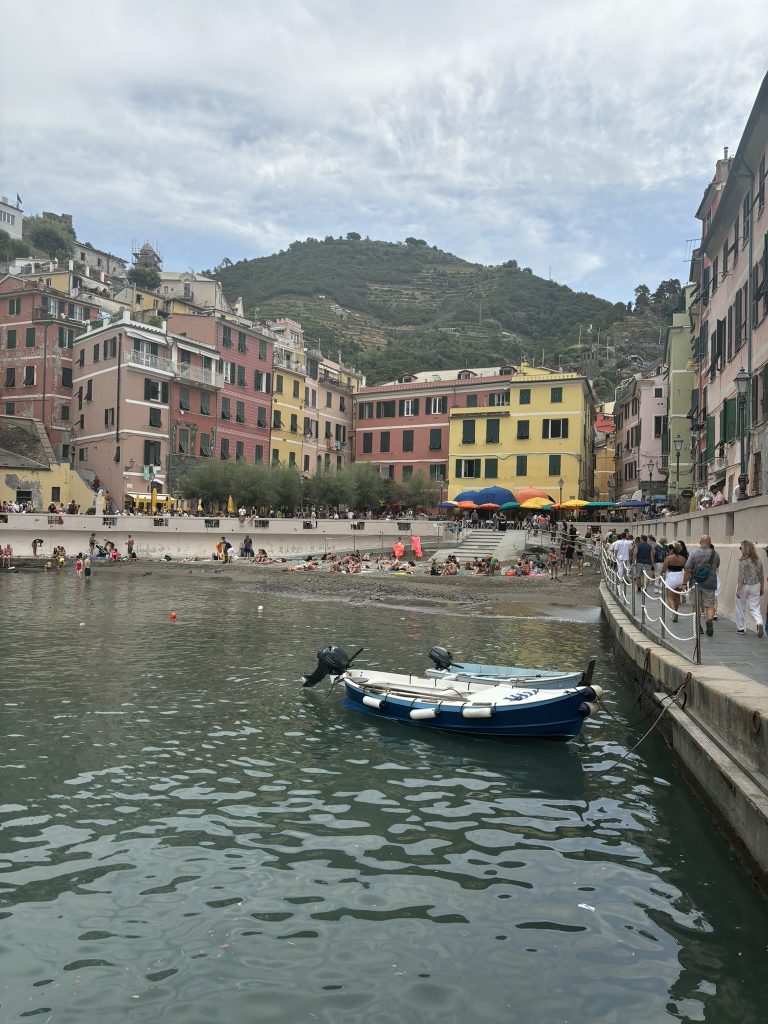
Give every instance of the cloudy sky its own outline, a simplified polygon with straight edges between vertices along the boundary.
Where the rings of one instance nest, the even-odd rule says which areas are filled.
[[[768,63],[768,21],[763,0],[645,0],[278,0],[147,0],[66,3],[41,1],[4,6],[0,58],[0,194],[23,197],[25,212],[71,211],[80,238],[126,257],[133,241],[158,243],[166,269],[202,269],[220,261],[272,254],[298,239],[356,232],[391,241],[414,235],[469,260],[490,264],[514,258],[543,276],[616,300],[631,299],[635,285],[686,276],[689,242],[696,234],[695,211],[724,144],[735,150]]]

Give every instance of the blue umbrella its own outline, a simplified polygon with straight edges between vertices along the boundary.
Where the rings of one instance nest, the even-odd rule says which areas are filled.
[[[621,508],[636,508],[645,507],[649,504],[648,501],[638,500],[624,500],[626,501],[619,502],[616,507]]]
[[[453,502],[465,501],[471,501],[477,503],[478,501],[478,491],[463,491],[454,497]]]
[[[499,486],[492,486],[481,489],[478,493],[477,504],[489,503],[502,504],[515,500],[513,493],[509,489]]]

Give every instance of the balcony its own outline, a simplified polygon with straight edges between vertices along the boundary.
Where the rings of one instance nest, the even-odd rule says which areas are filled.
[[[171,360],[165,357],[135,350],[129,350],[123,354],[123,364],[135,368],[147,369],[169,374],[175,376],[177,369],[176,364]]]
[[[278,367],[284,369],[301,374],[303,374],[304,370],[303,365],[297,360],[290,359],[281,353],[276,349],[273,355],[273,363],[274,367]]]
[[[318,379],[320,383],[341,389],[351,393],[353,388],[350,384],[343,382],[338,378],[325,371],[321,371]]]
[[[224,380],[223,374],[214,371],[188,365],[180,364],[177,369],[179,379],[192,381],[202,386],[217,390],[223,388]]]

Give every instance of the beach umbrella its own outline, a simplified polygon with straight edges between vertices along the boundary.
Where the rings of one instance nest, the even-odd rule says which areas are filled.
[[[519,503],[521,508],[538,509],[538,510],[551,508],[553,504],[548,498],[533,496]]]
[[[570,499],[560,503],[559,507],[565,509],[576,509],[585,507],[589,504],[585,500],[577,499]]]
[[[457,507],[457,502],[449,500],[447,500],[439,503],[438,507],[442,508],[446,508],[450,507],[454,508]]]
[[[614,508],[615,506],[613,502],[599,501],[593,501],[587,503],[587,507],[592,508]]]
[[[649,501],[637,500],[625,500],[617,503],[616,508],[638,508],[647,507]]]
[[[508,501],[500,505],[500,510],[507,510],[516,509],[520,507],[520,503],[516,501]]]
[[[478,499],[478,491],[463,491],[455,496],[454,500],[455,502],[468,501],[476,502]]]
[[[456,503],[458,508],[467,509],[471,509],[473,510],[478,508],[477,504],[473,501],[466,500],[462,501],[459,501]]]
[[[491,502],[485,502],[476,506],[480,509],[499,509],[500,506],[498,504]]]
[[[151,511],[154,516],[157,511],[157,490],[153,487],[151,491]]]
[[[227,501],[227,514],[234,514],[235,510],[235,504],[232,495],[230,494]]]
[[[203,513],[204,509],[203,504],[201,499],[198,499],[197,508],[197,512],[199,513]]]
[[[505,502],[515,500],[515,496],[509,489],[496,485],[480,489],[476,500],[479,505],[493,503],[500,505]]]
[[[554,504],[555,499],[550,496],[547,491],[541,488],[529,487],[519,489],[515,496],[516,500],[522,504],[527,500],[533,498],[544,498],[549,504]]]

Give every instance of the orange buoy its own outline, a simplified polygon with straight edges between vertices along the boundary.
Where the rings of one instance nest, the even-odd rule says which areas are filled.
[[[175,621],[177,617],[176,613],[173,611],[171,611],[170,615],[170,619],[171,621]]]

